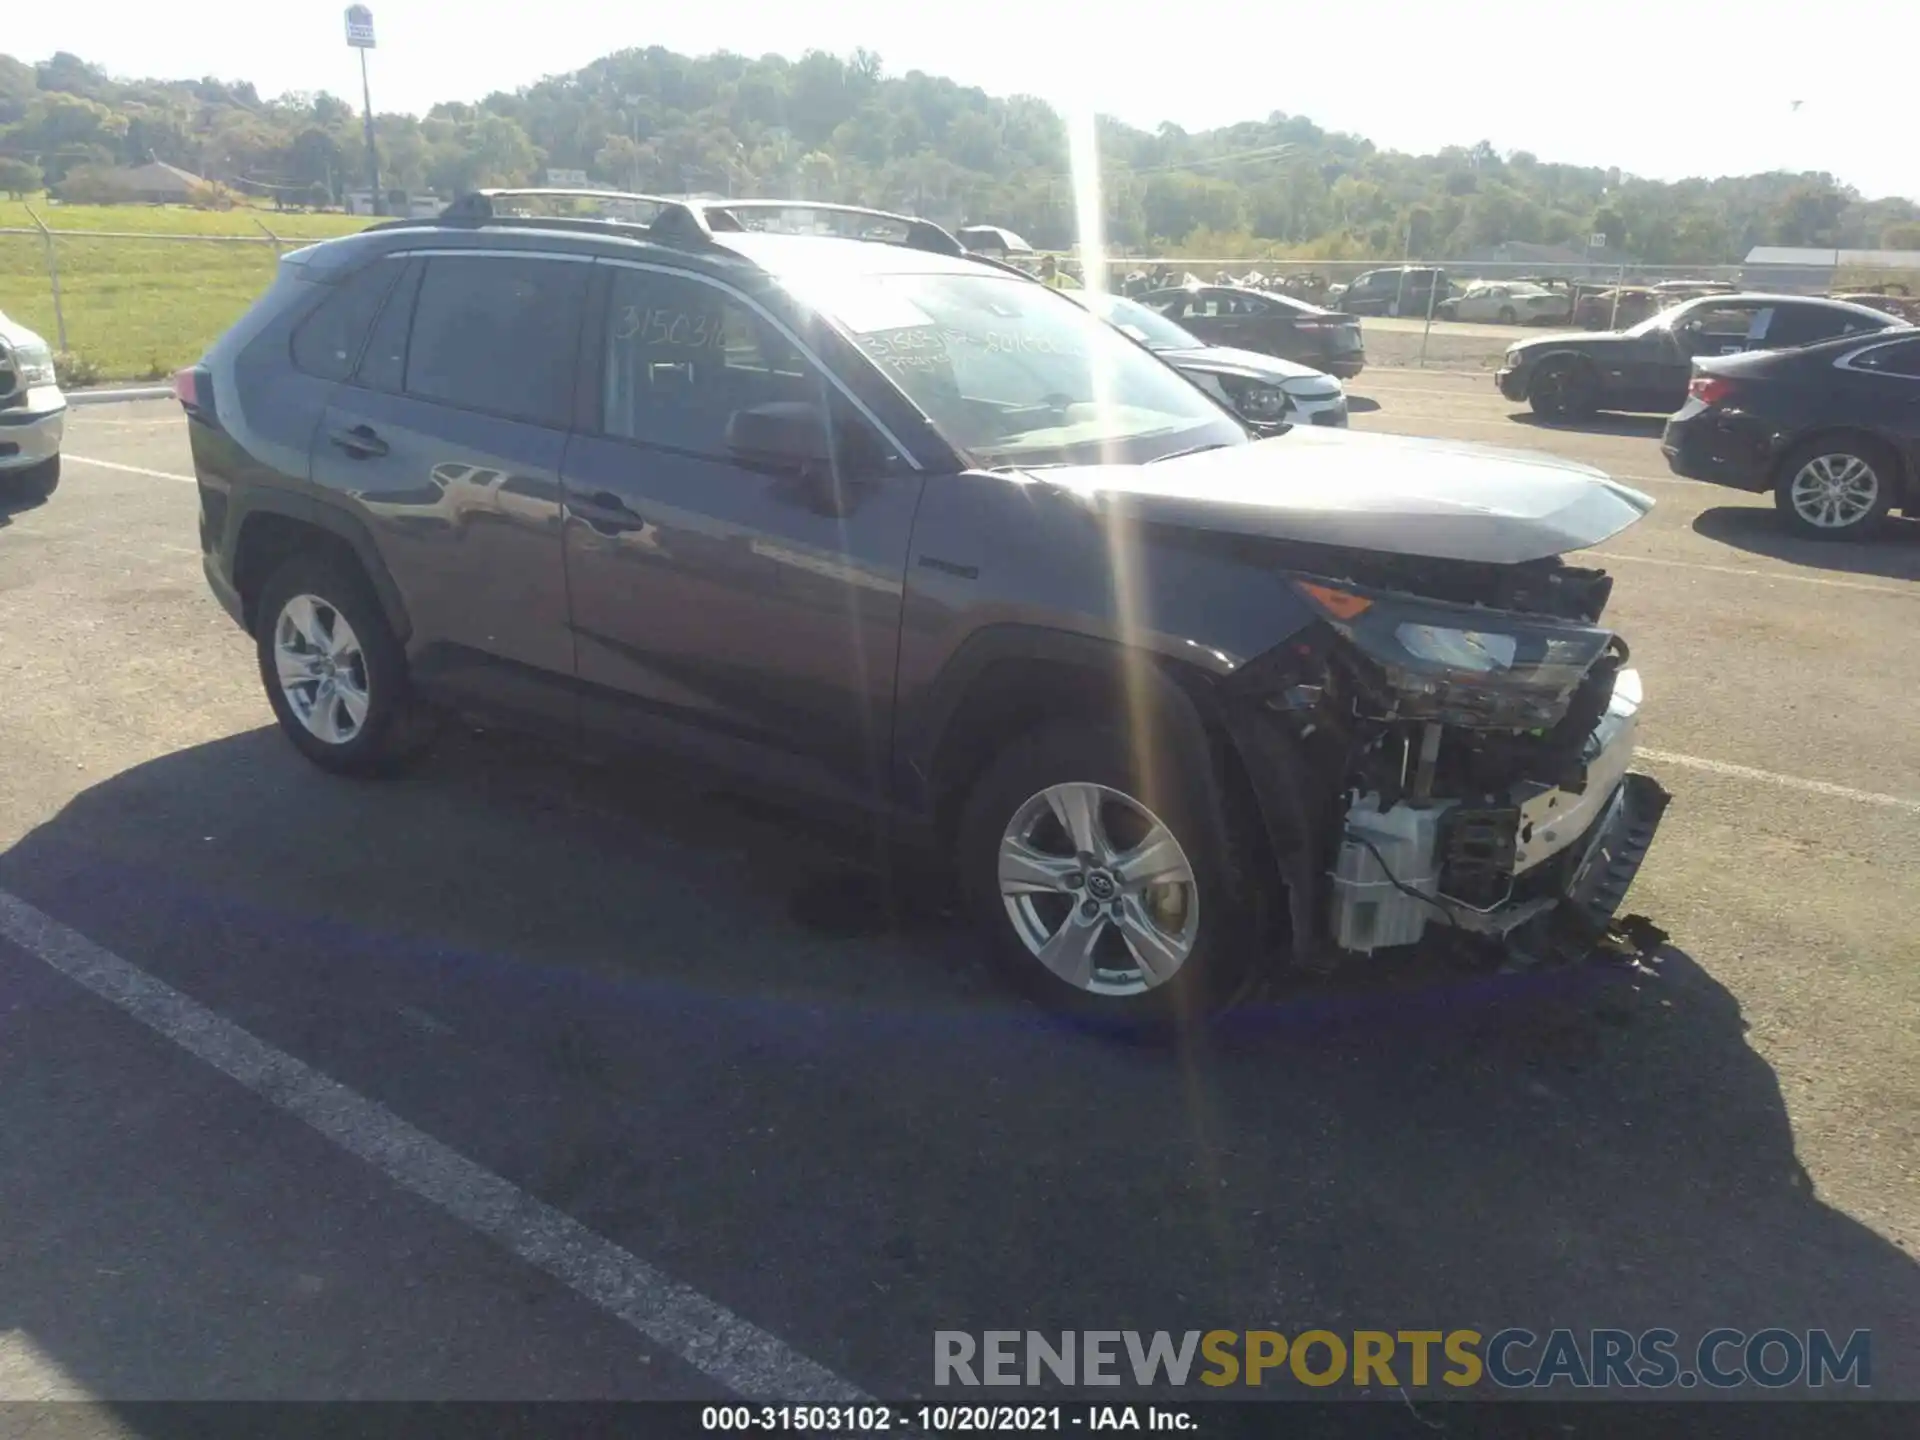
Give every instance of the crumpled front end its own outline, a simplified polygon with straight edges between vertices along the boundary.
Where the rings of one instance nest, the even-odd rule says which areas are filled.
[[[1621,905],[1653,841],[1669,798],[1656,781],[1631,770],[1643,692],[1622,640],[1598,624],[1612,585],[1604,573],[1550,561],[1517,567],[1372,558],[1363,580],[1347,572],[1294,581],[1325,619],[1236,678],[1235,731],[1290,892],[1295,957],[1317,968],[1445,937],[1514,967],[1563,962],[1596,952],[1643,954],[1662,937],[1652,926],[1618,920]]]

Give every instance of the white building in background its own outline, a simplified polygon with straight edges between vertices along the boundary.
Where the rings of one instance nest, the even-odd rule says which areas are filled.
[[[1787,291],[1825,291],[1831,288],[1839,271],[1871,271],[1920,273],[1920,251],[1873,250],[1806,247],[1760,246],[1751,249],[1742,266],[1741,283],[1749,289]]]

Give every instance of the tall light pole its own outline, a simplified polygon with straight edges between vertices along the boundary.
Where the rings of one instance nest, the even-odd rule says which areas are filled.
[[[347,44],[359,51],[363,85],[364,121],[372,213],[377,216],[383,213],[378,157],[367,67],[367,51],[376,47],[372,12],[366,5],[354,4],[345,10]]]

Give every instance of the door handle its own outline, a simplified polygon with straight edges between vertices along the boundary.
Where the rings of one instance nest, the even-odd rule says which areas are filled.
[[[389,453],[389,445],[368,425],[362,424],[353,427],[333,430],[329,436],[330,442],[344,451],[351,457],[355,459],[384,456]]]
[[[595,493],[583,501],[570,502],[569,507],[573,514],[597,533],[609,536],[645,529],[646,521],[617,495],[605,490]]]

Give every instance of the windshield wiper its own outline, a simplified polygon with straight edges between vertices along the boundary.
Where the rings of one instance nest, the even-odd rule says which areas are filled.
[[[1230,442],[1211,442],[1181,449],[1158,456],[1146,463],[1151,464],[1180,458],[1204,452],[1228,447]]]

